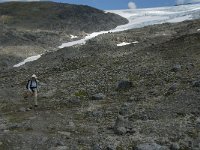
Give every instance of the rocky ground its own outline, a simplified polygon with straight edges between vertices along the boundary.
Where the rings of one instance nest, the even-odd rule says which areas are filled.
[[[16,149],[25,150],[34,149],[49,150],[87,149],[98,150],[102,149],[115,150],[124,150],[128,149],[143,150],[200,150],[200,75],[199,71],[200,63],[200,32],[196,30],[200,29],[200,20],[196,20],[173,24],[167,24],[150,26],[139,29],[135,29],[117,33],[112,33],[101,35],[87,42],[86,45],[70,47],[44,55],[38,60],[19,68],[13,68],[1,71],[0,80],[0,149]],[[23,98],[26,82],[34,72],[40,79],[39,104],[39,108],[30,111],[26,111],[27,105],[27,101]],[[118,47],[116,45],[123,42],[137,42],[139,43]]]

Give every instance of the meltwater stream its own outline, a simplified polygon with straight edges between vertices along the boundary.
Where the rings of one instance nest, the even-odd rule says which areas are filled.
[[[200,13],[200,4],[196,4],[194,5],[187,5],[181,6],[165,7],[153,8],[141,9],[129,10],[131,9],[125,10],[118,10],[106,11],[109,12],[114,13],[119,15],[129,20],[129,24],[121,25],[119,26],[114,29],[107,31],[94,32],[94,33],[88,35],[82,39],[70,42],[64,43],[63,44],[59,46],[59,49],[66,47],[70,47],[79,44],[84,44],[89,40],[99,35],[111,32],[118,32],[128,30],[128,29],[139,28],[146,26],[155,24],[170,23],[181,22],[186,20],[190,20],[200,18],[200,15],[196,15]],[[23,61],[13,66],[14,67],[19,67],[23,65],[28,62],[34,61],[38,59],[43,55],[41,54],[42,55],[33,56],[29,57]]]

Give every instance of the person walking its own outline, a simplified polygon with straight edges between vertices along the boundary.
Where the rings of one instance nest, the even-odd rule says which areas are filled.
[[[37,76],[34,74],[32,75],[30,80],[28,80],[26,87],[29,93],[28,95],[30,96],[28,102],[29,100],[29,110],[32,109],[32,102],[33,104],[32,100],[33,102],[32,98],[34,98],[34,107],[38,107],[38,99],[37,101],[38,93],[38,83]]]

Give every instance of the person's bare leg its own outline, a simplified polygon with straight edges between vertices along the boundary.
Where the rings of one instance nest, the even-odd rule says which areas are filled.
[[[34,90],[34,101],[36,108],[38,105],[37,97],[38,95],[37,90],[38,89]]]
[[[33,97],[33,93],[29,91],[28,90],[27,95],[28,106],[27,110],[28,110],[32,109],[32,105]]]

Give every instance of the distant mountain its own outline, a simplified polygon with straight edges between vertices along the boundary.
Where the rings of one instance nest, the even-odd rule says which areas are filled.
[[[61,31],[65,30],[65,32],[76,32],[83,31],[88,33],[96,31],[104,30],[108,30],[116,27],[117,25],[126,24],[128,21],[120,16],[115,14],[109,13],[105,13],[104,11],[93,8],[88,6],[78,5],[50,2],[10,2],[6,3],[0,3],[0,22],[10,27],[16,28],[35,29],[52,30]]]

